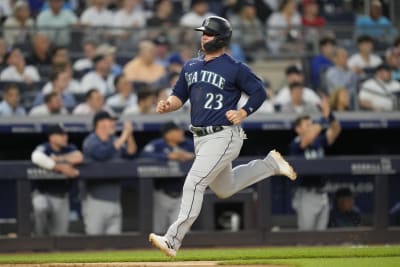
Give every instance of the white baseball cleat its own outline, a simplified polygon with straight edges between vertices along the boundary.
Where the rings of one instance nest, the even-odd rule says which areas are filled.
[[[173,247],[171,243],[163,236],[160,236],[153,233],[152,232],[149,236],[149,240],[152,244],[154,246],[162,251],[166,256],[171,257],[176,257],[176,251]]]
[[[286,176],[293,181],[296,180],[297,176],[296,172],[294,171],[292,167],[283,157],[280,153],[275,150],[271,150],[269,154],[273,157],[279,168],[279,172],[278,170],[277,174],[285,175]]]

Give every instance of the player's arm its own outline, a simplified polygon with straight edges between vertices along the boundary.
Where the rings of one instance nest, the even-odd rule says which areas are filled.
[[[82,163],[84,159],[83,154],[78,150],[76,150],[69,153],[63,155],[52,157],[57,161],[55,162],[68,163],[74,165],[80,164]]]
[[[170,95],[166,100],[160,100],[157,105],[157,112],[161,114],[170,112],[175,111],[182,107],[183,103],[182,103],[181,99],[174,95]]]
[[[67,163],[58,163],[53,159],[42,151],[41,147],[39,147],[32,153],[31,158],[32,162],[42,168],[62,173],[68,177],[75,177],[79,175],[79,171],[76,169],[71,165]]]
[[[323,117],[329,124],[329,126],[326,132],[326,138],[329,145],[333,144],[339,135],[341,131],[341,126],[333,114],[330,107],[329,100],[325,95],[321,99],[321,105],[320,103],[321,110]]]

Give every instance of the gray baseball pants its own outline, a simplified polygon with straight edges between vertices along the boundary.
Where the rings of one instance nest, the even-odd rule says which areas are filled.
[[[180,247],[183,239],[198,216],[201,210],[204,192],[209,185],[218,197],[223,198],[229,197],[241,190],[274,174],[278,171],[278,167],[274,159],[269,156],[261,160],[254,160],[246,164],[238,166],[232,169],[232,162],[239,154],[245,138],[243,130],[237,126],[231,126],[219,132],[200,137],[195,136],[194,139],[196,157],[185,181],[179,215],[177,220],[170,226],[165,236],[169,242],[173,245],[177,251]]]

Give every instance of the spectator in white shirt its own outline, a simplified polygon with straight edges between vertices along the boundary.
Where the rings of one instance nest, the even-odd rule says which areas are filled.
[[[111,72],[110,60],[104,55],[98,55],[93,59],[94,65],[94,70],[88,73],[83,77],[81,81],[81,86],[84,93],[93,88],[96,88],[105,96],[112,94],[114,91],[114,87],[113,83],[114,81],[114,77]]]
[[[59,93],[55,92],[52,92],[46,95],[45,94],[44,101],[45,103],[41,105],[33,107],[30,112],[28,116],[38,116],[57,115],[63,115],[68,114],[67,110],[63,107],[63,104],[62,99]]]
[[[24,108],[19,105],[20,95],[18,86],[12,84],[7,86],[4,90],[3,95],[3,101],[0,102],[0,117],[15,116],[21,116],[26,115],[26,112]]]
[[[289,85],[296,82],[302,84],[304,83],[304,76],[302,71],[297,66],[293,65],[286,68],[286,85],[278,91],[277,95],[274,98],[274,105],[281,106],[290,102],[291,101]],[[303,100],[311,103],[314,105],[320,104],[320,98],[315,91],[307,87],[303,86]]]
[[[197,27],[202,24],[202,23],[207,17],[216,15],[210,12],[209,13],[209,8],[208,1],[206,0],[192,0],[191,7],[191,11],[187,13],[181,18],[180,23],[183,26],[192,28]]]
[[[0,80],[5,81],[24,82],[28,84],[35,82],[40,81],[40,76],[37,69],[32,66],[27,66],[24,58],[21,52],[18,48],[14,48],[5,55],[5,61],[9,66],[3,70],[0,75]]]
[[[79,94],[86,93],[82,90],[80,82],[74,79],[73,76],[73,72],[71,64],[68,60],[67,62],[61,62],[52,65],[52,70],[54,71],[63,72],[65,71],[68,75],[68,84],[66,89],[64,90],[66,91],[73,94]],[[42,88],[42,93],[46,94],[50,92],[52,88],[51,87],[49,83],[48,83]]]
[[[275,54],[283,51],[287,51],[294,52],[293,50],[298,44],[297,40],[300,38],[300,34],[299,28],[302,24],[301,15],[296,11],[297,5],[296,0],[283,0],[279,8],[279,12],[274,12],[269,18],[267,22],[267,46],[271,52]]]
[[[350,70],[362,76],[363,76],[365,68],[374,68],[382,63],[382,59],[377,55],[373,54],[373,39],[367,35],[363,35],[357,38],[357,44],[359,52],[351,56],[348,60],[347,64]]]
[[[399,104],[400,94],[400,84],[397,80],[393,80],[391,76],[391,70],[389,66],[383,64],[378,66],[375,73],[375,77],[368,80],[364,82],[361,86],[360,91],[358,97],[360,105],[363,109],[375,111],[387,111],[400,110]]]
[[[91,39],[86,39],[85,41],[84,39],[82,46],[84,54],[84,58],[79,58],[81,59],[76,60],[73,66],[74,71],[80,72],[89,70],[93,68],[93,59],[96,55],[96,51],[97,45],[95,41]]]
[[[24,1],[18,1],[14,4],[13,11],[13,15],[7,18],[7,19],[4,23],[4,37],[9,45],[11,46],[16,43],[24,43],[28,41],[28,36],[33,33],[34,22],[32,18],[30,18],[30,11],[28,3]]]
[[[108,27],[113,25],[113,15],[111,11],[107,9],[107,1],[105,0],[93,0],[92,5],[83,12],[80,19],[81,23],[82,24],[86,26],[99,27]]]
[[[117,11],[114,16],[113,26],[119,28],[130,28],[128,29],[137,28],[142,28],[146,26],[146,20],[145,11],[144,11],[140,0],[123,0],[122,8]],[[127,38],[130,32],[119,30],[116,32],[118,32],[122,38]]]
[[[293,113],[300,114],[304,113],[308,114],[312,113],[316,113],[319,111],[317,105],[314,104],[308,101],[304,97],[304,88],[303,84],[298,82],[294,82],[294,83],[289,84],[290,94],[290,101],[285,104],[281,106],[281,112],[288,113]]]
[[[109,97],[106,102],[106,105],[114,109],[118,109],[121,110],[129,106],[136,106],[137,104],[137,97],[133,92],[133,88],[132,83],[128,81],[124,74],[121,74],[115,78],[114,85],[116,89],[117,93],[114,95]]]
[[[102,110],[104,110],[110,113],[111,114],[113,113],[108,107],[104,106],[104,97],[97,89],[93,88],[88,91],[85,96],[85,102],[80,104],[73,110],[73,114],[76,115],[93,115]]]

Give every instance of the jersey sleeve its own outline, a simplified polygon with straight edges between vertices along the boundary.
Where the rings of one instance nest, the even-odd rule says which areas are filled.
[[[141,157],[148,158],[153,158],[163,160],[167,160],[168,158],[168,154],[167,154],[162,151],[162,147],[156,142],[150,142],[150,143],[146,145],[141,153]]]
[[[241,63],[238,72],[236,81],[238,86],[240,90],[246,93],[249,97],[245,105],[242,107],[247,113],[249,115],[254,112],[262,105],[266,98],[266,93],[263,86],[262,82],[250,69],[247,65]]]
[[[317,137],[314,141],[315,142],[313,142],[315,146],[321,147],[325,147],[329,146],[328,139],[327,141],[326,131],[325,131]]]
[[[181,101],[183,105],[187,100],[189,98],[189,94],[187,82],[185,76],[185,67],[184,67],[181,72],[179,76],[179,78],[174,87],[172,93],[172,95],[178,97]]]

